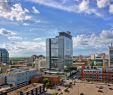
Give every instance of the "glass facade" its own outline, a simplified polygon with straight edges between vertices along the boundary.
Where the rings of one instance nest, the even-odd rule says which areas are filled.
[[[108,64],[113,65],[113,47],[109,47],[109,57],[110,63]]]
[[[73,51],[73,48],[72,39],[71,35],[64,32],[64,34],[60,35],[55,38],[47,39],[46,42],[46,53],[47,61],[49,68],[61,70],[65,69],[64,68],[64,66],[71,66],[72,62],[72,58],[73,54],[72,55]]]
[[[73,49],[72,44],[72,40],[66,37],[64,37],[64,55],[65,63],[66,65],[70,65],[72,62],[72,47]]]
[[[7,50],[5,49],[0,49],[0,62],[8,64],[9,62],[9,54]]]

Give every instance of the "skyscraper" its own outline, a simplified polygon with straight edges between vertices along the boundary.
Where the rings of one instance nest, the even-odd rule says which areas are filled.
[[[2,48],[0,48],[0,63],[4,63],[8,64],[9,62],[9,54],[7,50]]]
[[[113,48],[112,43],[110,47],[109,45],[109,66],[113,66]]]
[[[59,32],[59,35],[54,38],[50,38],[46,40],[46,59],[48,66],[49,69],[54,69],[61,70],[63,71],[65,67],[67,67],[71,66],[72,62],[73,52],[73,48],[72,37],[70,32]]]

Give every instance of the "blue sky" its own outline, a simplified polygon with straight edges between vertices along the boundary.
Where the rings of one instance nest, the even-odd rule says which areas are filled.
[[[54,37],[59,34],[58,33],[58,32],[65,31],[70,31],[73,36],[73,55],[89,55],[93,53],[101,52],[105,52],[107,53],[108,48],[107,48],[110,43],[113,42],[113,0],[1,0],[0,7],[0,48],[4,48],[8,49],[9,52],[11,57],[22,56],[30,56],[34,54],[41,54],[45,55],[46,51],[46,45],[45,40],[50,37]]]

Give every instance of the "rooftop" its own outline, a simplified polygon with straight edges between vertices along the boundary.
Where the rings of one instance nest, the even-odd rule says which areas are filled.
[[[34,84],[31,84],[21,88],[11,92],[6,95],[20,95],[20,91],[21,92],[25,93],[30,91],[41,86],[43,86],[43,84],[36,83],[32,83]]]
[[[63,36],[67,37],[71,39],[72,38],[71,34],[72,33],[68,31],[66,32],[59,32],[59,36]]]

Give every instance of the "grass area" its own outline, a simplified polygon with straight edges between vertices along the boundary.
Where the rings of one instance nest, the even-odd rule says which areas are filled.
[[[27,58],[29,57],[11,57],[10,60],[17,61],[22,61],[26,59]]]

